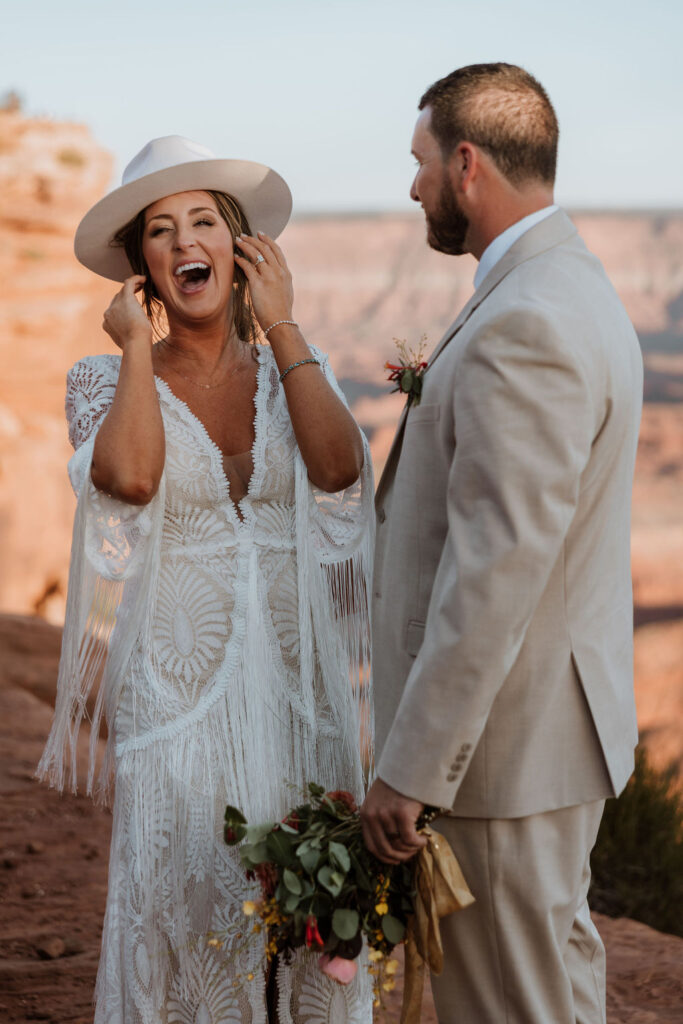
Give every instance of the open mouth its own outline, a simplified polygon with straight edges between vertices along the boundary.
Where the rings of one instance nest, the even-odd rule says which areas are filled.
[[[208,281],[211,274],[211,268],[208,264],[201,261],[195,261],[182,264],[174,270],[174,278],[179,289],[186,294],[190,294],[198,291],[202,289]]]

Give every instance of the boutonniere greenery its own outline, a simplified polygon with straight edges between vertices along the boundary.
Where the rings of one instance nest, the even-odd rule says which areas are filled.
[[[424,374],[428,364],[423,358],[427,337],[423,334],[416,350],[408,346],[406,341],[394,338],[398,353],[399,360],[398,364],[386,362],[384,368],[390,371],[387,379],[396,385],[392,392],[399,391],[407,396],[407,407],[419,405],[421,398]]]

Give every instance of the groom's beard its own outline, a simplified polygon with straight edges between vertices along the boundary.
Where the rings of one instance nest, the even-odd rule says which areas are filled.
[[[437,251],[452,255],[462,255],[468,251],[465,245],[465,240],[469,225],[469,221],[463,212],[452,192],[448,182],[444,176],[437,209],[430,215],[426,214],[427,226],[427,240],[429,245]]]

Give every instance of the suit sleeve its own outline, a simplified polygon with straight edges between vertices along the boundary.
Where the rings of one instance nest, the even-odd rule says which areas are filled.
[[[590,455],[596,420],[588,377],[573,346],[556,332],[551,321],[534,310],[519,309],[487,324],[468,344],[457,371],[453,398],[457,439],[448,480],[447,503],[448,530],[427,613],[424,640],[411,671],[377,769],[380,777],[401,793],[435,806],[452,806],[468,761],[482,734],[493,703],[517,657],[526,632],[566,537],[577,503],[581,476]]]

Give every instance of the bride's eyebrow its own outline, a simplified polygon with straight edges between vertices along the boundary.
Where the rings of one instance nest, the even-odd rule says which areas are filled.
[[[207,207],[200,207],[194,208],[188,211],[189,215],[193,216],[201,212],[206,212],[215,214],[215,211]],[[159,219],[166,219],[171,220],[173,219],[171,215],[166,213],[162,213],[150,217],[147,223],[149,224],[153,221]]]

